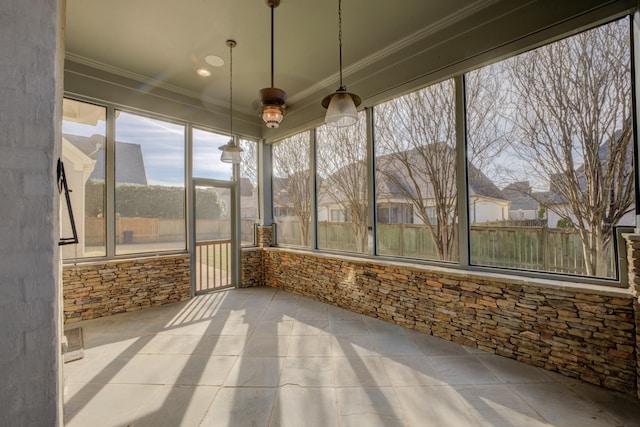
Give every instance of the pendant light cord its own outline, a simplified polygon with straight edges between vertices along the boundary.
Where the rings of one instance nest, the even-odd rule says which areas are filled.
[[[230,88],[229,92],[230,94],[229,98],[230,114],[230,128],[231,140],[234,144],[235,142],[233,135],[233,57],[232,50],[233,52],[234,43],[229,43],[230,55]]]
[[[272,5],[270,6],[271,12],[271,86],[273,89],[274,85],[274,6]]]
[[[342,61],[342,21],[341,4],[341,0],[339,0],[338,15],[338,19],[339,33],[338,31],[339,39],[339,60],[340,82],[340,87],[342,90],[343,86],[343,82],[342,71],[343,66]]]

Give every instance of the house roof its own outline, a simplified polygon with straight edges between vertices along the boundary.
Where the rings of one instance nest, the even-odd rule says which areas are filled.
[[[115,158],[116,166],[116,182],[123,183],[148,185],[145,169],[141,145],[132,143],[120,142],[116,141]],[[104,136],[95,134],[89,137],[69,134],[62,135],[70,142],[90,157],[96,161],[95,167],[89,179],[105,179],[105,140]]]
[[[535,197],[543,203],[547,205],[564,204],[569,203],[558,188],[557,182],[562,179],[563,172],[554,174],[550,178],[549,187],[549,191],[543,192],[535,193]],[[598,149],[598,157],[601,162],[605,163],[609,158],[612,144],[616,144],[619,139],[624,136],[621,129],[615,131],[613,137],[600,145]],[[627,145],[627,152],[624,158],[624,166],[627,170],[633,167],[633,142]],[[578,183],[581,189],[586,188],[585,168],[583,163],[576,170]],[[630,141],[634,141],[634,136],[632,132],[630,135]],[[607,168],[606,164],[603,164],[603,168]]]
[[[518,181],[520,182],[515,182],[508,185],[502,190],[502,194],[506,199],[511,201],[510,210],[539,210],[539,204],[537,200],[531,196],[532,190],[528,181]]]
[[[402,174],[398,172],[398,167],[394,168],[392,165],[399,154],[389,154],[378,157],[377,161],[379,166],[385,168],[384,173],[377,175],[378,184],[379,191],[388,192],[385,196],[393,198],[400,197],[404,197],[404,193],[398,183],[402,178]],[[473,195],[505,200],[505,198],[500,190],[482,171],[473,165],[469,163],[468,172],[469,192]],[[404,158],[411,159],[412,164],[415,164],[416,159],[422,159],[430,155],[429,150],[442,149],[450,150],[450,154],[454,159],[455,155],[454,149],[444,143],[439,143],[416,147],[401,153]],[[411,185],[407,185],[407,190],[413,193],[413,189]],[[388,176],[395,177],[389,180]],[[420,153],[421,150],[428,151]]]
[[[480,170],[471,164],[468,165],[468,177],[469,193],[474,195],[487,197],[497,199],[508,200],[502,193],[498,187]]]

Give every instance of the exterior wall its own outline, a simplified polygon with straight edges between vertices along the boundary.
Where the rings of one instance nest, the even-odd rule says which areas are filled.
[[[477,223],[497,221],[507,219],[509,202],[499,202],[492,199],[488,199],[476,196],[470,197],[469,216],[470,222]]]
[[[2,2],[0,16],[0,133],[0,213],[2,220],[0,230],[0,321],[2,325],[0,359],[0,412],[3,424],[18,426],[62,426],[61,323],[59,305],[60,291],[59,216],[56,183],[56,163],[60,153],[62,82],[59,78],[62,74],[64,2],[60,0],[38,0],[28,1],[9,0]]]
[[[265,284],[319,300],[429,334],[527,363],[608,388],[628,393],[636,392],[636,371],[634,311],[633,302],[627,290],[586,285],[580,287],[556,285],[548,281],[493,275],[479,275],[440,268],[349,258],[284,249],[269,248],[264,250]]]
[[[115,260],[77,265],[65,265],[63,271],[64,321],[69,323],[101,317],[190,299],[190,255],[181,254],[122,260]]]
[[[549,209],[547,211],[547,223],[549,228],[557,228],[558,221],[562,219],[557,213]]]

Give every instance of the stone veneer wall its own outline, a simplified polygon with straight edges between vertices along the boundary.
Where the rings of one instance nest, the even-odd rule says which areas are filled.
[[[241,282],[240,287],[245,288],[264,285],[264,277],[262,261],[262,248],[253,247],[251,248],[243,248],[241,252]]]
[[[267,226],[257,225],[257,241],[256,243],[258,247],[268,247],[273,245],[274,239],[274,233],[273,226]]]
[[[273,226],[256,225],[257,235],[256,243],[257,247],[242,248],[241,273],[241,282],[240,287],[244,288],[264,285],[264,276],[263,253],[262,248],[272,246],[273,242]]]
[[[491,274],[477,274],[442,268],[329,255],[279,248],[265,248],[263,255],[265,285],[276,287],[462,344],[507,357],[604,387],[628,393],[635,393],[637,382],[635,347],[637,341],[632,298],[627,290],[588,285],[578,288],[570,285],[562,286],[554,282]]]
[[[627,247],[629,271],[629,288],[633,301],[635,316],[635,326],[636,340],[635,344],[636,348],[636,365],[638,398],[640,398],[640,298],[640,235],[626,235]]]
[[[63,284],[64,318],[66,324],[140,309],[190,299],[190,255],[180,254],[98,262],[63,266]]]

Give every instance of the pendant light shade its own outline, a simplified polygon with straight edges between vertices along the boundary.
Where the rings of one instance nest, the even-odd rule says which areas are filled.
[[[342,66],[342,23],[341,0],[338,0],[338,20],[339,32],[338,36],[339,42],[339,65],[340,87],[336,92],[325,97],[322,101],[322,106],[327,109],[325,119],[325,123],[331,126],[338,127],[350,126],[356,123],[358,119],[357,108],[361,103],[361,98],[357,95],[347,92],[347,88],[343,85]]]
[[[260,112],[263,120],[269,128],[278,128],[283,119],[285,111],[284,106],[287,95],[284,90],[272,87],[268,88],[264,88],[260,90],[260,94],[262,106]]]
[[[284,90],[274,87],[274,9],[279,6],[281,0],[266,0],[266,4],[271,10],[271,87],[260,89],[261,108],[258,111],[268,128],[278,128],[284,117],[285,111],[285,103],[287,95]]]
[[[232,139],[224,145],[218,148],[222,151],[221,157],[221,161],[227,163],[231,163],[236,164],[241,162],[241,154],[243,150],[238,146],[234,144],[233,139]]]
[[[355,124],[358,119],[357,107],[361,102],[360,96],[347,92],[345,87],[341,87],[338,91],[324,98],[322,104],[327,110],[325,118],[325,122],[329,125],[337,127],[349,126]]]
[[[229,108],[230,126],[229,130],[231,135],[231,140],[219,148],[222,152],[221,157],[221,162],[237,164],[241,162],[241,154],[243,150],[234,143],[233,126],[233,58],[232,51],[236,44],[235,40],[227,40],[225,44],[229,47],[230,57],[230,76],[229,80],[230,84],[229,94]]]

